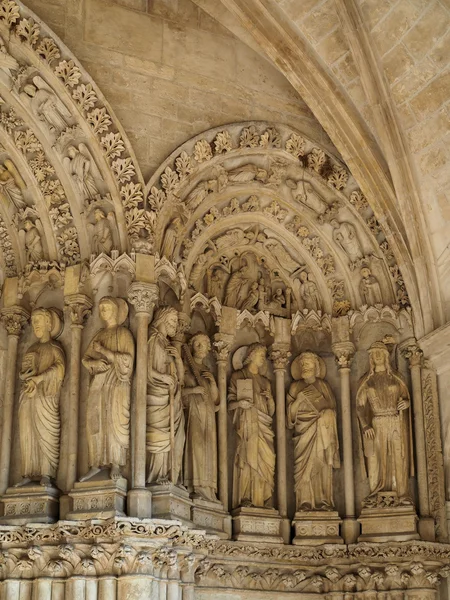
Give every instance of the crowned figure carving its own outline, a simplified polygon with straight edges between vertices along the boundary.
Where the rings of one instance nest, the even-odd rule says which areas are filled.
[[[121,468],[126,464],[130,433],[130,396],[134,362],[135,346],[132,334],[123,324],[128,316],[128,306],[125,300],[106,296],[101,299],[99,305],[99,313],[106,326],[97,332],[91,341],[81,362],[91,375],[87,404],[87,431],[89,470],[79,481],[87,481],[106,466],[110,467],[110,477],[114,480],[121,478]]]
[[[292,362],[291,371],[294,381],[290,387],[287,399],[287,426],[294,429],[294,473],[296,504],[296,510],[332,510],[334,506],[333,489],[333,469],[340,468],[339,447],[336,413],[336,403],[334,395],[329,385],[324,379],[326,373],[325,362],[313,352],[303,352]]]
[[[366,472],[368,478],[370,493],[365,502],[366,505],[377,504],[379,492],[393,492],[399,504],[411,504],[408,486],[409,479],[414,473],[410,403],[410,396],[407,387],[400,374],[391,368],[388,349],[383,342],[374,342],[369,349],[370,369],[360,383],[356,398],[357,414],[361,430]]]
[[[21,471],[23,478],[15,487],[20,487],[36,479],[44,486],[52,486],[52,480],[56,478],[60,453],[60,419],[59,400],[61,388],[65,374],[65,355],[61,344],[54,339],[62,332],[62,323],[59,315],[55,309],[39,308],[32,311],[31,320],[33,331],[38,340],[28,348],[23,359],[20,373],[21,387],[18,416],[21,457]]]
[[[238,348],[233,357],[233,369],[228,394],[228,408],[231,413],[238,438],[234,464],[233,497],[233,507],[270,507],[274,486],[275,456],[272,425],[272,419],[275,409],[270,380],[262,373],[266,363],[266,348],[261,342]]]

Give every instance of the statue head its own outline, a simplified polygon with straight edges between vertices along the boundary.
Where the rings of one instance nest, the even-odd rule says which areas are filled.
[[[78,152],[77,148],[73,146],[70,146],[67,151],[69,158],[73,159],[77,154]]]
[[[370,367],[370,373],[372,374],[376,371],[385,371],[390,372],[391,368],[390,366],[389,353],[388,349],[383,342],[378,341],[373,343],[370,347],[368,351],[369,355]]]
[[[360,271],[361,276],[366,279],[367,278],[371,275],[371,271],[369,267],[362,267]]]
[[[176,334],[178,326],[178,313],[174,307],[164,306],[157,309],[152,325],[152,326],[157,329],[164,327],[168,337],[172,337]]]
[[[248,346],[245,360],[243,364],[245,365],[252,364],[260,369],[265,364],[266,360],[266,355],[267,349],[262,343],[256,342]]]
[[[189,341],[188,345],[190,350],[194,357],[197,357],[202,359],[207,356],[211,349],[211,343],[209,337],[204,333],[200,332],[193,335]]]
[[[32,98],[33,97],[36,95],[36,87],[32,84],[26,84],[23,89],[26,94],[30,97]]]
[[[301,282],[306,282],[308,278],[308,274],[307,271],[303,271],[299,274],[299,278]]]
[[[94,212],[94,217],[97,222],[101,221],[101,220],[106,218],[104,213],[100,208],[96,208]]]
[[[323,379],[326,373],[326,367],[323,359],[313,352],[307,351],[298,355],[291,365],[291,374],[295,380],[309,380],[313,381],[318,378]]]
[[[26,231],[27,231],[31,230],[34,226],[33,222],[29,219],[26,219],[23,226]]]
[[[121,325],[126,319],[128,315],[128,305],[124,299],[106,296],[99,301],[99,314],[103,321],[109,326]]]
[[[56,337],[62,332],[62,321],[56,310],[44,308],[38,308],[32,311],[31,322],[34,334],[40,341],[44,342]]]
[[[330,225],[335,229],[339,228],[340,224],[337,220],[338,219],[334,219],[330,220]]]

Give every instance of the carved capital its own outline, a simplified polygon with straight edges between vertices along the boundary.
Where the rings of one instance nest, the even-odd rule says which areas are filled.
[[[135,307],[136,314],[143,313],[150,317],[159,297],[159,290],[157,284],[146,283],[142,282],[134,282],[130,287],[128,291],[128,300]]]
[[[402,348],[401,351],[403,355],[409,362],[410,368],[417,366],[422,366],[423,358],[423,352],[416,342],[412,342]]]
[[[336,361],[340,369],[341,368],[350,368],[353,357],[355,350],[355,345],[351,342],[338,342],[332,345],[332,350],[335,355]]]
[[[73,294],[65,297],[65,305],[70,309],[71,326],[82,328],[86,319],[90,316],[93,304],[90,298],[83,294]]]
[[[2,309],[1,314],[1,319],[7,331],[8,335],[19,337],[23,328],[29,319],[30,315],[28,311],[23,308],[19,306],[13,306],[11,307]]]
[[[213,341],[214,351],[217,362],[224,362],[228,360],[228,358],[234,338],[234,336],[227,334],[222,333],[218,333],[214,335],[214,343]]]
[[[273,364],[275,370],[285,370],[287,366],[291,353],[287,348],[282,347],[272,346],[270,352],[269,357]]]

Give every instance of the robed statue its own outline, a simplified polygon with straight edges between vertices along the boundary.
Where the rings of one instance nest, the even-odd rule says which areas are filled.
[[[79,481],[84,481],[91,478],[105,467],[109,467],[111,480],[121,478],[121,467],[126,464],[128,450],[130,443],[130,396],[134,362],[135,346],[132,334],[123,324],[128,316],[128,305],[124,299],[103,296],[99,303],[99,314],[105,325],[92,339],[82,360],[83,365],[89,372],[91,376],[87,401],[87,435],[89,470]]]
[[[175,336],[178,326],[178,313],[174,308],[165,306],[158,309],[151,326],[148,344],[147,418],[146,443],[148,459],[148,471],[147,482],[161,485],[170,483],[177,485],[180,481],[185,438],[184,417],[181,395],[181,390],[184,378],[184,368],[179,351],[171,342],[170,338]]]
[[[272,428],[272,420],[275,410],[270,381],[263,373],[266,362],[266,347],[259,342],[239,348],[233,356],[233,370],[228,393],[228,408],[231,413],[237,436],[237,445],[234,463],[233,492],[233,507],[270,507],[274,488],[275,455],[274,446],[274,434]]]
[[[186,442],[184,458],[184,482],[192,497],[213,501],[217,501],[217,443],[216,420],[215,414],[218,409],[219,397],[217,385],[214,376],[204,362],[211,349],[211,343],[209,337],[203,333],[196,333],[189,341],[188,345],[184,345],[184,361],[185,369],[182,393],[183,403],[186,408]]]
[[[356,398],[357,414],[361,430],[366,472],[368,478],[370,491],[366,504],[376,503],[378,492],[394,492],[399,504],[411,504],[409,490],[409,477],[414,474],[410,404],[410,397],[407,387],[400,374],[391,368],[388,349],[383,342],[374,342],[369,349],[370,371],[361,379]]]
[[[292,362],[291,371],[294,380],[290,387],[287,399],[287,426],[294,429],[294,475],[296,502],[296,510],[330,510],[334,508],[333,489],[333,469],[340,468],[339,447],[336,413],[336,403],[334,395],[328,383],[323,379],[326,373],[325,362],[313,352],[303,352]]]
[[[21,453],[21,473],[23,478],[15,487],[19,487],[37,479],[44,486],[50,486],[56,477],[60,453],[60,432],[61,426],[59,404],[60,392],[65,373],[65,355],[61,344],[54,339],[62,332],[62,322],[58,313],[55,309],[39,308],[32,311],[31,320],[33,331],[38,341],[28,348],[23,359],[20,374],[21,386],[18,415],[20,449]]]

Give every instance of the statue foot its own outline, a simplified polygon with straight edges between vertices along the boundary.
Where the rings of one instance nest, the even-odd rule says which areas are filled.
[[[22,487],[26,485],[32,481],[32,479],[28,477],[23,477],[21,481],[15,484],[13,487],[18,488]]]
[[[253,503],[248,499],[243,499],[241,503],[241,507],[246,508],[248,508],[253,507]]]
[[[170,479],[167,477],[161,477],[157,479],[155,483],[158,485],[167,485],[171,483]]]
[[[110,474],[110,478],[113,480],[118,480],[121,476],[120,467],[117,465],[113,465],[115,464],[111,465]]]
[[[52,485],[51,478],[48,476],[43,476],[40,481],[40,485],[46,487],[52,487]]]
[[[80,477],[79,481],[82,482],[86,481],[90,479],[102,470],[101,469],[100,467],[91,467],[91,468],[84,476]]]

